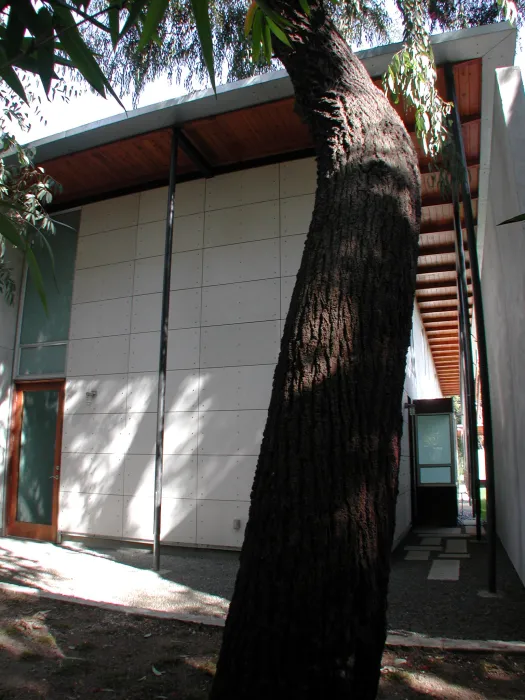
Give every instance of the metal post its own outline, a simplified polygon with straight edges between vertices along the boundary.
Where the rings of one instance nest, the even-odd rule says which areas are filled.
[[[452,114],[453,134],[457,151],[461,160],[461,171],[460,178],[470,260],[477,336],[479,369],[485,443],[487,510],[488,542],[488,588],[491,593],[496,593],[496,527],[495,523],[496,513],[494,467],[494,452],[491,411],[491,404],[486,336],[480,275],[469,181],[460,117],[458,112],[453,68],[452,64],[446,64],[445,70],[448,98],[453,103]]]
[[[476,520],[476,539],[481,540],[481,519],[479,493],[479,469],[477,445],[477,420],[471,334],[471,328],[469,316],[468,297],[466,274],[466,266],[458,198],[456,183],[452,181],[454,224],[456,235],[457,277],[461,346],[464,360],[465,414],[465,421],[468,425],[468,454],[471,483],[471,496],[473,500]]]
[[[162,304],[158,385],[157,424],[156,441],[154,500],[153,552],[154,562],[154,570],[158,571],[160,567],[160,546],[162,487],[165,403],[167,355],[171,270],[173,240],[176,179],[177,173],[178,129],[173,127],[172,133],[171,152],[165,241]]]

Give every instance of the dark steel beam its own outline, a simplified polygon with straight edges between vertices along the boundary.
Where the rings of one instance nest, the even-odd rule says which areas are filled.
[[[166,381],[169,310],[170,300],[171,266],[173,244],[176,182],[177,170],[177,159],[179,140],[179,132],[178,128],[173,128],[172,133],[170,167],[165,242],[163,281],[158,382],[157,418],[155,464],[154,493],[153,564],[155,572],[160,570],[160,544],[161,522],[162,488],[163,457]]]
[[[179,146],[190,159],[204,177],[209,178],[213,177],[214,173],[212,168],[203,156],[183,132],[179,130]]]
[[[452,127],[454,140],[461,164],[460,173],[460,180],[464,214],[466,225],[470,256],[477,336],[479,370],[484,431],[487,505],[488,545],[488,588],[490,592],[496,592],[496,528],[495,524],[496,512],[494,468],[494,453],[491,404],[487,346],[480,273],[477,252],[477,246],[468,172],[468,167],[463,140],[462,128],[458,110],[453,67],[450,63],[444,66],[448,97],[452,105]]]

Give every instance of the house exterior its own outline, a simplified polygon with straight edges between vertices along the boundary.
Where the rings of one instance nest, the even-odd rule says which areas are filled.
[[[2,503],[4,533],[39,538],[98,537],[131,542],[152,542],[153,504],[161,303],[168,190],[166,161],[160,145],[168,123],[181,125],[192,145],[182,153],[175,199],[174,245],[171,270],[161,542],[178,545],[227,548],[240,548],[248,515],[250,491],[266,417],[281,335],[312,212],[315,188],[315,161],[307,147],[305,127],[285,122],[293,112],[288,79],[282,72],[225,88],[216,101],[208,94],[175,101],[49,139],[37,145],[40,160],[65,187],[58,204],[56,240],[58,289],[52,287],[52,272],[42,251],[40,255],[49,291],[50,315],[43,315],[36,292],[15,256],[19,295],[14,308],[0,301],[0,464],[3,476]],[[423,244],[433,246],[422,257],[402,408],[409,400],[436,398],[456,392],[460,369],[441,360],[439,339],[449,326],[433,313],[431,294],[455,283],[455,271],[445,267],[435,246],[445,244],[448,205],[437,203],[430,180],[424,176]],[[466,86],[474,73],[484,85],[483,99],[492,105],[494,65],[509,59],[516,33],[505,26],[444,35],[435,40],[436,57],[456,63]],[[402,446],[396,541],[408,531],[412,520],[409,431],[405,429]],[[472,117],[477,109],[473,92],[464,102],[472,105],[467,128],[481,163],[487,126]],[[363,53],[365,64],[373,76],[381,74],[396,46]],[[254,138],[256,120],[259,128],[275,128],[274,153],[252,156],[250,149],[266,148],[267,138]],[[474,162],[481,197],[487,176]],[[13,519],[25,519],[22,528],[13,527]],[[95,157],[99,168],[85,168]],[[220,122],[223,139],[214,132]],[[209,167],[210,177],[197,176]]]

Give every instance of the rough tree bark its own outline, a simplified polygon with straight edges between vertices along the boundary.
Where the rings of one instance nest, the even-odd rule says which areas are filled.
[[[420,214],[419,168],[411,140],[400,119],[327,18],[321,0],[311,1],[311,17],[300,15],[298,1],[271,0],[273,8],[294,21],[291,51],[279,45],[279,55],[292,79],[299,110],[310,126],[317,158],[317,189],[313,216],[284,331],[267,421],[251,498],[251,506],[237,580],[211,695],[212,700],[375,699],[386,633],[386,601],[394,523],[406,353],[411,329]]]

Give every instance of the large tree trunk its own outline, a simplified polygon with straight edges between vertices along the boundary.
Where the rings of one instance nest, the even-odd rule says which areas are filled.
[[[280,56],[293,81],[298,107],[311,128],[317,156],[318,177],[315,208],[284,331],[269,410],[251,498],[251,506],[237,580],[211,695],[212,700],[374,699],[376,695],[386,631],[386,601],[395,515],[400,434],[402,426],[401,405],[414,296],[420,211],[419,173],[413,145],[399,118],[327,18],[320,3],[310,1],[313,10],[310,18],[294,16],[293,52],[280,47]],[[289,17],[298,3],[273,0],[273,8]]]

